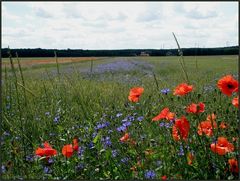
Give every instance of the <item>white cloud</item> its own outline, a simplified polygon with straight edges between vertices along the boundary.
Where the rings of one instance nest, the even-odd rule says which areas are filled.
[[[161,48],[163,44],[165,48],[177,47],[172,35],[174,31],[182,47],[193,47],[197,43],[204,47],[225,46],[227,41],[232,45],[237,45],[238,39],[238,10],[234,13],[230,14],[226,11],[221,11],[227,3],[208,2],[204,3],[186,2],[177,3],[151,2],[74,2],[25,2],[24,5],[30,9],[21,15],[16,11],[19,7],[19,2],[15,4],[14,10],[9,7],[7,2],[3,2],[3,20],[2,33],[3,47],[9,46],[19,48],[25,47],[34,48],[38,47],[45,48],[98,49],[116,49],[139,48]],[[232,4],[235,8],[238,3]]]

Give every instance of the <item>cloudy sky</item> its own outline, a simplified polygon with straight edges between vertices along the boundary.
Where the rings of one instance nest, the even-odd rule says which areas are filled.
[[[154,48],[158,49],[165,48],[176,48],[176,44],[172,35],[172,31],[176,34],[181,47],[211,47],[232,46],[238,44],[238,2],[169,2],[171,3],[163,2],[2,2],[2,47],[19,48],[33,48],[84,49],[124,49],[147,48]]]

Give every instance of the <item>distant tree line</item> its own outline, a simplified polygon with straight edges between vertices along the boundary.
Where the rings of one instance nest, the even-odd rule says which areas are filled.
[[[58,57],[96,57],[117,56],[139,56],[143,51],[151,56],[169,56],[178,55],[178,50],[176,49],[135,49],[113,50],[93,50],[71,49],[62,50],[52,49],[45,49],[38,48],[34,49],[11,49],[11,52],[12,56],[15,56],[17,51],[19,57],[54,57],[54,51],[56,51]],[[231,47],[209,48],[183,48],[182,51],[184,56],[205,55],[238,55],[239,53],[239,46],[231,46]],[[9,49],[8,48],[5,48],[1,49],[1,56],[4,58],[9,56],[8,53]]]

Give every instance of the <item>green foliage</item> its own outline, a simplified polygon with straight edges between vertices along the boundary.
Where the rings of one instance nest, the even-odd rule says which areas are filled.
[[[185,62],[190,84],[194,85],[194,91],[184,97],[173,96],[173,90],[178,84],[183,82],[184,78],[177,57],[152,57],[118,58],[124,61],[129,62],[137,61],[154,65],[149,70],[139,65],[138,69],[109,72],[94,74],[94,68],[98,65],[112,63],[119,59],[103,59],[93,63],[89,62],[71,64],[76,70],[86,68],[93,69],[93,74],[89,77],[76,71],[67,72],[69,65],[59,64],[59,67],[48,67],[40,66],[34,69],[21,69],[21,73],[15,66],[15,72],[3,71],[2,100],[3,118],[1,128],[1,161],[6,170],[1,176],[5,179],[96,179],[144,179],[147,170],[153,170],[156,174],[156,178],[160,180],[163,175],[173,179],[237,179],[239,175],[229,172],[228,158],[237,158],[239,154],[238,143],[232,141],[232,137],[238,137],[238,128],[239,120],[237,116],[238,110],[231,103],[233,96],[227,97],[218,90],[216,83],[221,77],[227,74],[237,74],[237,56],[232,56],[198,57],[198,67],[196,67],[194,57],[185,57]],[[172,128],[159,127],[159,122],[150,121],[166,106],[179,117],[185,115],[190,124],[189,143],[177,142],[172,139]],[[217,128],[214,137],[201,136],[196,133],[199,122],[206,120],[207,115],[214,113],[218,116],[216,120],[218,127],[223,120],[230,126],[226,129]],[[225,136],[236,148],[234,152],[221,156],[214,153],[209,149],[214,138],[219,136]],[[37,149],[46,140],[59,152],[52,158],[54,163],[50,163],[44,158],[32,157]],[[127,130],[130,134],[130,138],[137,143],[122,143],[118,140],[125,134],[116,130],[127,117],[133,120]],[[71,158],[65,158],[62,154],[62,147],[66,144],[72,144],[72,139],[79,138],[80,153],[75,152]],[[138,103],[131,103],[128,99],[129,89],[135,86],[144,86],[144,91]],[[187,114],[185,110],[188,104],[201,102],[206,103],[205,112],[198,115]],[[187,152],[194,151],[194,159],[192,165],[188,165]],[[159,90],[169,88],[170,92],[166,95],[162,94]],[[103,128],[96,129],[99,124],[103,124],[107,122],[111,123]],[[182,144],[184,155],[177,155]],[[51,74],[51,71],[60,71],[56,74]],[[137,120],[143,115],[143,121]],[[106,141],[110,138],[111,144]],[[116,155],[112,152],[116,151]],[[135,170],[131,169],[135,166]]]

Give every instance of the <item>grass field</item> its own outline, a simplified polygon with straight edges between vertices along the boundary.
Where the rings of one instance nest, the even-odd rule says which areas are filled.
[[[237,96],[234,92],[230,97],[223,94],[217,86],[218,80],[224,76],[230,74],[238,81],[238,56],[199,56],[197,57],[184,57],[186,66],[182,69],[178,57],[115,57],[93,58],[58,58],[59,65],[54,58],[20,58],[21,72],[19,70],[17,61],[14,57],[14,69],[10,68],[9,59],[2,59],[2,115],[1,138],[2,178],[7,179],[112,179],[203,179],[239,179],[238,173],[234,172],[228,159],[237,159],[239,155],[238,124],[239,126],[238,109],[232,105],[232,99]],[[190,125],[189,133],[186,140],[175,140],[172,133],[175,120],[180,119],[184,114]],[[217,116],[215,120],[217,125],[211,136],[198,134],[198,125],[213,113]],[[226,138],[235,147],[223,156],[213,152],[210,147],[221,136]],[[188,74],[189,84],[193,86],[193,91],[184,96],[173,95],[174,89],[181,83],[186,82],[184,71]],[[58,152],[50,157],[40,157],[35,154],[38,147],[42,147],[45,140]],[[205,105],[205,111],[198,114],[191,114],[186,112],[186,107],[192,103],[198,103],[202,101]],[[130,88],[143,86],[144,90],[138,102],[132,102],[128,99]],[[151,121],[166,107],[175,114],[174,120]],[[67,157],[61,152],[64,145],[72,144],[75,137],[78,141],[79,148]],[[130,135],[127,141],[119,141],[126,133]],[[222,122],[226,123],[226,128],[220,126]]]

